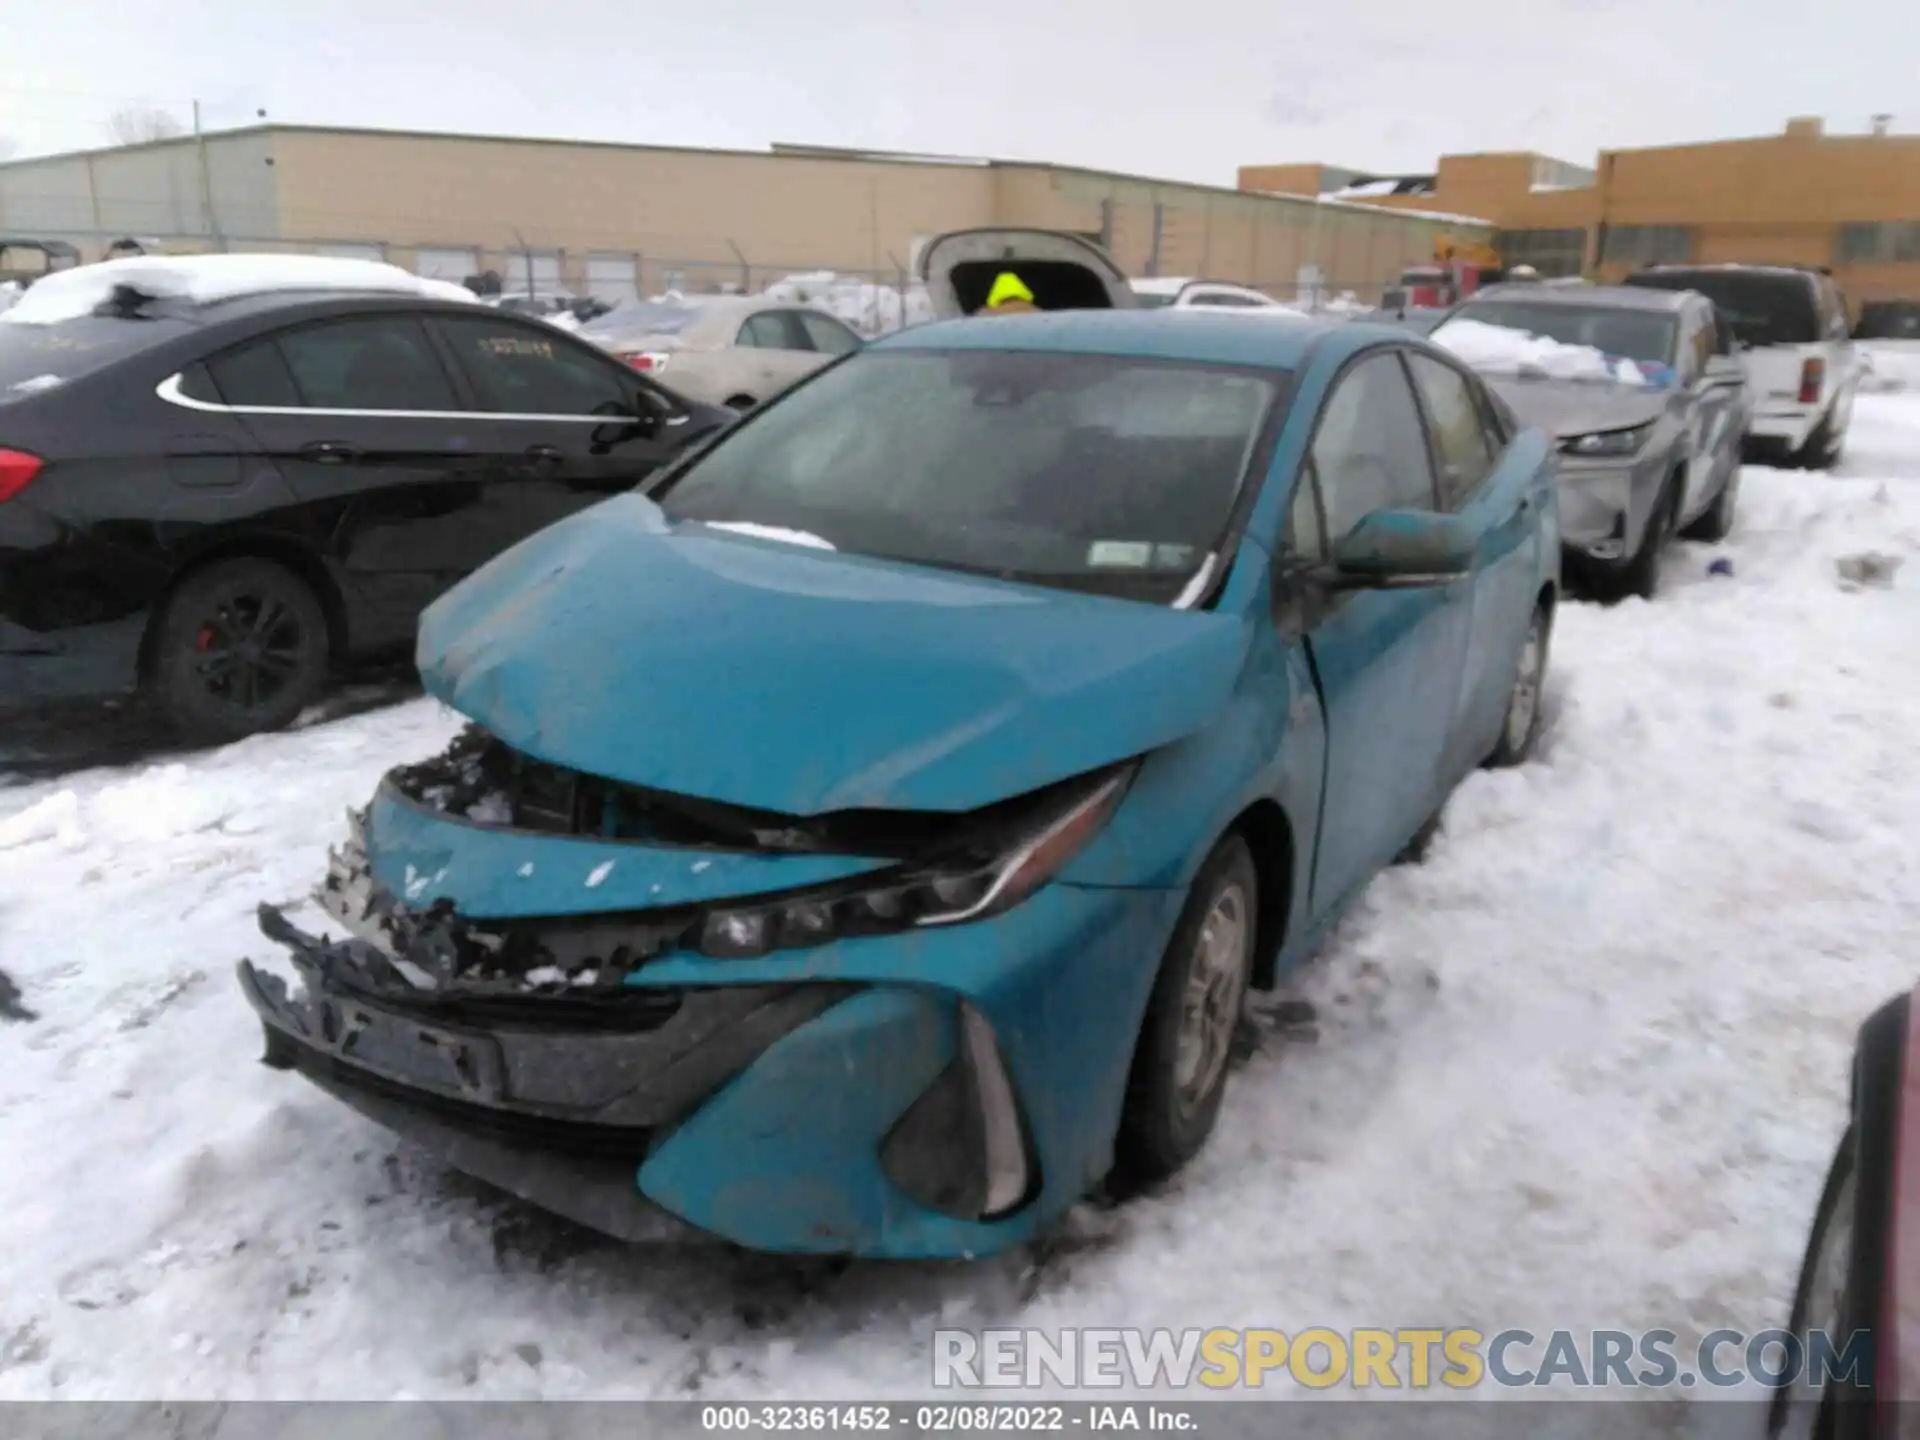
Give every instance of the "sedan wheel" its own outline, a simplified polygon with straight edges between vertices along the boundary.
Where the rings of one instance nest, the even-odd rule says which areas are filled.
[[[1541,700],[1548,661],[1550,638],[1550,620],[1546,607],[1540,604],[1534,610],[1518,662],[1499,741],[1485,763],[1490,767],[1518,766],[1529,757],[1539,732],[1542,712]]]
[[[1123,1191],[1172,1175],[1197,1153],[1212,1131],[1224,1093],[1229,1060],[1251,971],[1259,908],[1259,878],[1246,842],[1235,833],[1220,841],[1195,879],[1156,976],[1130,1074],[1116,1146],[1114,1178]]]
[[[326,680],[330,652],[325,616],[317,598],[301,578],[272,562],[247,559],[216,564],[188,578],[167,602],[154,643],[151,673],[154,698],[167,721],[185,738],[210,744],[286,726],[318,695]]]

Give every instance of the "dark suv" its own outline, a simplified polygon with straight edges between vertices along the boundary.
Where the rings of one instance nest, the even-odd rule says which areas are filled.
[[[732,417],[688,401],[548,324],[425,293],[286,289],[197,301],[121,287],[89,310],[25,322],[26,303],[0,318],[0,708],[142,692],[184,737],[213,742],[285,725],[321,692],[337,662],[410,648],[420,610],[456,581],[535,530],[636,483]]]

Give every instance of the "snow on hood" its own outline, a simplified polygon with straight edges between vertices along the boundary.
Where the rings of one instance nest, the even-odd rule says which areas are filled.
[[[1531,374],[1567,380],[1610,380],[1621,384],[1650,387],[1659,383],[1656,377],[1631,360],[1609,356],[1592,347],[1566,344],[1549,338],[1465,318],[1458,318],[1445,322],[1429,334],[1431,339],[1481,373],[1516,375]]]
[[[51,324],[88,315],[109,298],[116,287],[126,285],[157,296],[204,304],[246,295],[292,290],[344,290],[419,295],[478,302],[470,290],[452,282],[422,278],[386,263],[344,258],[274,254],[225,254],[189,256],[140,256],[83,265],[38,279],[0,318],[0,323]]]

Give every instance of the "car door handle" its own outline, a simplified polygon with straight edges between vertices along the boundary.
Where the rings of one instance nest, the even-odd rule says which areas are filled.
[[[303,445],[298,452],[301,459],[317,464],[343,464],[352,460],[355,453],[351,446],[341,442],[321,441]]]

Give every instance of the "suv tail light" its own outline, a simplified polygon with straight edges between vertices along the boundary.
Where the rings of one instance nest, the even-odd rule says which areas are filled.
[[[624,358],[631,367],[638,371],[655,373],[667,367],[670,357],[667,353],[656,351],[652,352],[634,352],[626,354]]]
[[[1802,404],[1812,404],[1818,401],[1824,377],[1824,360],[1817,357],[1805,359],[1802,368],[1798,400]]]
[[[43,467],[43,462],[39,457],[29,453],[0,447],[0,503],[4,503],[18,494],[33,480]]]

